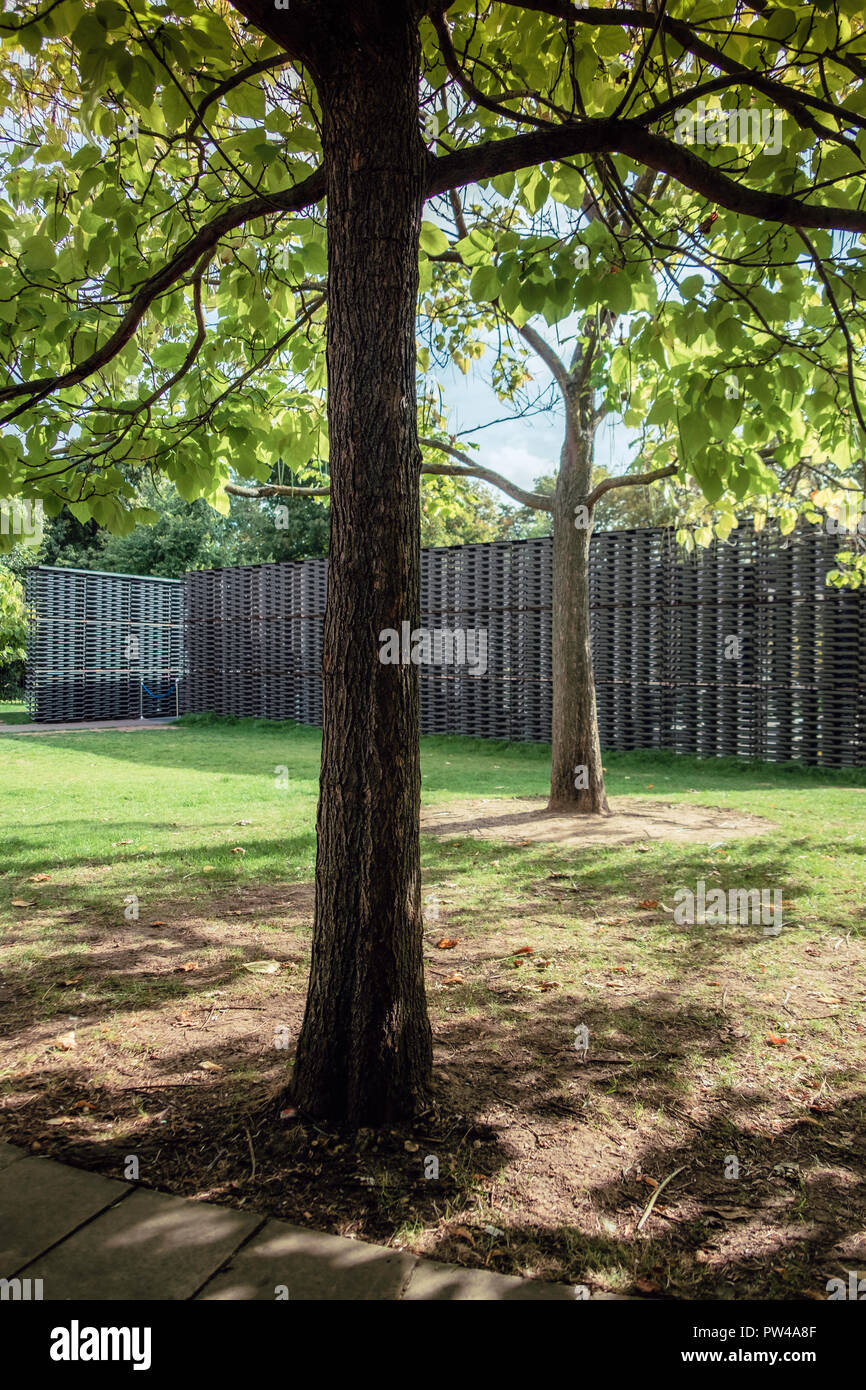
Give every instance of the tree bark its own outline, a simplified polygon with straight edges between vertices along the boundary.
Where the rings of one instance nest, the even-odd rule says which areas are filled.
[[[575,512],[590,491],[593,450],[591,402],[566,395],[567,426],[555,496],[553,518],[552,653],[553,695],[550,809],[569,809],[578,813],[610,814],[605,792],[597,719],[593,663],[590,642],[589,555],[592,516]]]
[[[411,1115],[426,1103],[433,1055],[423,979],[419,836],[420,792],[418,672],[413,666],[380,663],[380,631],[420,624],[420,460],[416,416],[416,319],[418,252],[426,156],[419,129],[418,80],[421,59],[410,5],[388,0],[365,0],[345,26],[337,26],[316,74],[323,112],[323,148],[327,173],[329,278],[327,363],[331,494],[329,579],[322,668],[323,742],[317,826],[316,904],[308,997],[290,1094],[301,1112],[352,1126],[375,1125]]]

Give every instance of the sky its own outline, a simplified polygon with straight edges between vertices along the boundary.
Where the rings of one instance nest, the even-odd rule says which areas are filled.
[[[558,393],[548,398],[552,408],[524,418],[509,418],[509,404],[498,399],[490,384],[493,354],[489,351],[483,358],[474,361],[466,377],[452,364],[432,374],[441,383],[449,433],[458,435],[458,447],[477,442],[479,448],[469,452],[477,462],[502,474],[511,481],[529,489],[538,476],[557,472],[564,428],[564,410]],[[636,435],[619,421],[612,420],[603,422],[596,436],[596,463],[615,473],[623,471],[630,457],[630,443]],[[546,387],[551,378],[548,370],[534,354],[529,363],[535,384],[532,394]]]

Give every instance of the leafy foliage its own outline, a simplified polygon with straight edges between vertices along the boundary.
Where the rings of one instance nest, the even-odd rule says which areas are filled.
[[[14,688],[22,684],[24,663],[26,656],[27,619],[23,590],[20,582],[8,568],[0,566],[0,689]]]
[[[847,487],[863,455],[864,253],[860,235],[846,230],[863,195],[866,38],[859,0],[735,7],[723,17],[703,0],[677,0],[657,15],[604,5],[568,26],[558,6],[458,2],[422,21],[424,131],[439,164],[467,155],[463,172],[441,176],[446,192],[431,194],[420,240],[419,370],[428,389],[444,356],[467,372],[498,336],[494,381],[508,400],[527,384],[526,353],[512,351],[507,336],[535,317],[579,353],[594,335],[590,383],[600,409],[643,431],[642,466],[676,464],[718,512],[711,529],[722,535],[744,497],[771,497],[803,459],[829,470],[828,485]],[[6,367],[6,432],[0,441],[0,494],[43,498],[49,516],[62,510],[123,535],[158,517],[140,498],[146,478],[160,474],[189,502],[201,497],[228,515],[224,484],[234,478],[265,482],[281,460],[301,482],[322,483],[328,464],[323,341],[327,270],[319,106],[299,37],[314,8],[295,3],[285,15],[286,49],[243,19],[250,5],[63,0],[26,4],[3,16],[0,91],[0,356]],[[682,118],[700,103],[717,138],[681,154]],[[786,213],[776,201],[792,195],[816,214]],[[473,216],[464,220],[457,188],[472,185]],[[796,515],[815,485],[785,500]],[[778,149],[764,137],[777,118],[783,131]],[[537,143],[504,156],[514,136]]]

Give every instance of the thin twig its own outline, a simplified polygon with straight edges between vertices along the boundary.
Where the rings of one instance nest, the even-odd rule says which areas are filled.
[[[661,1183],[654,1191],[646,1208],[642,1216],[635,1229],[635,1234],[640,1230],[653,1208],[658,1197],[664,1188],[680,1173],[685,1170],[685,1165],[677,1169],[665,1179]]]

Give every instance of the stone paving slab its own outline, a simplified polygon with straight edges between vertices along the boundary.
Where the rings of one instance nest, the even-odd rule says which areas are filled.
[[[139,1187],[29,1154],[13,1145],[0,1142],[0,1277],[42,1279],[45,1300],[240,1301],[275,1301],[277,1286],[283,1286],[292,1301],[575,1301],[574,1286],[546,1283],[444,1264],[393,1249],[301,1228],[262,1216]],[[594,1294],[594,1299],[618,1299],[622,1295]]]
[[[272,1219],[231,1261],[229,1268],[216,1275],[197,1296],[204,1301],[227,1300],[275,1300],[277,1286],[284,1286],[290,1300],[344,1300],[361,1301],[398,1299],[418,1262],[417,1257],[400,1251],[295,1226]]]
[[[575,1301],[574,1286],[547,1283],[420,1259],[402,1296],[404,1301],[476,1301],[527,1301]]]
[[[121,1203],[99,1216],[26,1269],[26,1277],[43,1279],[46,1300],[134,1300],[173,1301],[189,1299],[263,1221],[264,1217],[138,1187]]]
[[[0,1172],[0,1277],[11,1277],[25,1265],[120,1198],[128,1196],[129,1185],[100,1175],[66,1166],[51,1160],[27,1156],[13,1161]]]
[[[12,1144],[2,1140],[0,1143],[0,1171],[1,1171],[17,1160],[26,1156],[27,1151]]]

